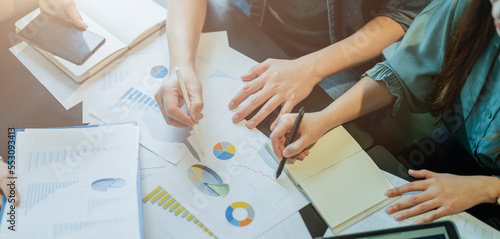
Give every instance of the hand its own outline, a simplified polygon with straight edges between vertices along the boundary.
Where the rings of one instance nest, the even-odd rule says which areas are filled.
[[[202,98],[202,87],[193,69],[183,68],[182,74],[186,87],[189,99],[190,99],[191,107],[189,111],[189,115],[186,115],[180,108],[185,104],[183,96],[176,76],[175,71],[171,71],[168,80],[164,82],[155,95],[155,98],[166,122],[170,125],[182,128],[187,128],[191,127],[195,124],[199,123],[199,120],[203,118],[203,114],[201,112],[204,106]]]
[[[460,176],[449,174],[444,174],[436,173],[426,170],[409,170],[409,174],[416,178],[424,178],[424,180],[415,181],[387,191],[387,196],[391,197],[398,196],[404,193],[415,191],[424,191],[420,193],[401,200],[386,209],[389,214],[400,212],[395,215],[396,220],[400,221],[426,212],[432,211],[427,215],[413,223],[420,223],[429,222],[444,216],[458,213],[470,208],[478,204],[491,201],[491,197],[488,192],[488,187],[495,185],[489,181],[491,177],[479,176]]]
[[[7,177],[11,176],[8,169],[8,165],[4,162],[3,161],[2,157],[0,157],[0,204],[0,208],[2,205],[3,195],[7,196],[7,201],[10,199],[11,191],[10,187],[7,185],[12,180]],[[20,195],[17,189],[17,187],[14,191],[15,199],[14,205],[19,205],[20,203]]]
[[[286,114],[281,117],[277,126],[273,130],[270,136],[274,151],[278,158],[288,158],[289,163],[293,163],[297,160],[302,160],[309,155],[309,148],[329,130],[322,126],[322,117],[320,111],[315,113],[309,113],[304,115],[297,134],[297,139],[285,148],[285,147],[294,125],[298,114]]]
[[[72,0],[40,0],[39,5],[41,10],[49,14],[60,18],[74,24],[74,25],[83,29],[87,29],[87,24],[83,20],[80,14],[74,1]]]
[[[296,105],[308,96],[313,88],[322,78],[313,74],[313,67],[308,65],[312,62],[304,58],[299,58],[294,60],[283,60],[269,59],[251,68],[249,72],[242,76],[243,81],[251,81],[239,91],[229,104],[229,109],[232,110],[236,108],[246,99],[250,96],[255,93],[252,99],[236,112],[233,118],[233,123],[238,123],[251,113],[258,107],[264,104],[257,114],[247,122],[247,127],[251,129],[255,127],[280,105],[282,106],[281,110],[277,118],[273,123],[271,128],[277,124],[280,117],[286,113],[290,113],[294,106]]]

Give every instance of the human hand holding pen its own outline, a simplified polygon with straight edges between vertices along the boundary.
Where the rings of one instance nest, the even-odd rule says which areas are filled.
[[[185,103],[182,93],[174,68],[170,68],[169,77],[163,84],[155,94],[155,98],[166,122],[170,125],[181,128],[188,128],[192,127],[200,121],[204,116],[201,112],[204,106],[202,96],[202,87],[193,68],[188,67],[184,67],[182,72],[188,96],[191,103],[191,107],[186,115],[181,109],[181,108]]]
[[[319,111],[314,113],[309,113],[305,114],[300,125],[298,133],[294,142],[285,147],[285,144],[289,137],[298,114],[286,114],[280,117],[279,121],[276,127],[273,128],[270,136],[274,151],[278,158],[288,158],[289,163],[293,163],[297,160],[302,160],[309,155],[309,148],[329,130],[325,126],[323,117]]]

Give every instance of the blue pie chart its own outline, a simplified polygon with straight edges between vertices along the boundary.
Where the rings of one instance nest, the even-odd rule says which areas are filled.
[[[151,76],[158,79],[164,78],[168,73],[169,72],[167,68],[165,66],[159,65],[154,67],[153,67],[150,72]]]

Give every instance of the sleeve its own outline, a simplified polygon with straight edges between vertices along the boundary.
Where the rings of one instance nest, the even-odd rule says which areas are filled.
[[[375,14],[378,16],[385,16],[392,19],[403,27],[404,31],[406,32],[414,19],[432,0],[386,0],[384,4],[381,5],[379,11]]]
[[[406,101],[413,112],[420,113],[428,112],[429,108],[426,100],[435,76],[440,72],[444,54],[444,50],[447,40],[451,34],[453,26],[460,18],[463,11],[471,0],[433,0],[415,19],[402,40],[402,41],[395,43],[383,51],[385,62],[379,63],[374,67],[366,72],[363,76],[369,76],[376,81],[384,81],[390,92],[397,98],[392,108],[393,115],[397,112],[402,102]]]

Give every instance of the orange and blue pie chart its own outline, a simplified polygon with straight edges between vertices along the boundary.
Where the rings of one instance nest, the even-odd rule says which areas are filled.
[[[221,160],[227,160],[232,158],[236,154],[236,150],[234,145],[228,142],[219,142],[214,146],[213,151],[215,157]]]
[[[248,225],[254,220],[255,216],[255,212],[251,205],[245,202],[235,202],[230,205],[226,210],[226,218],[229,223],[235,226],[239,227],[243,227]],[[242,209],[246,211],[246,218],[236,219],[234,214],[235,214],[235,210]]]

